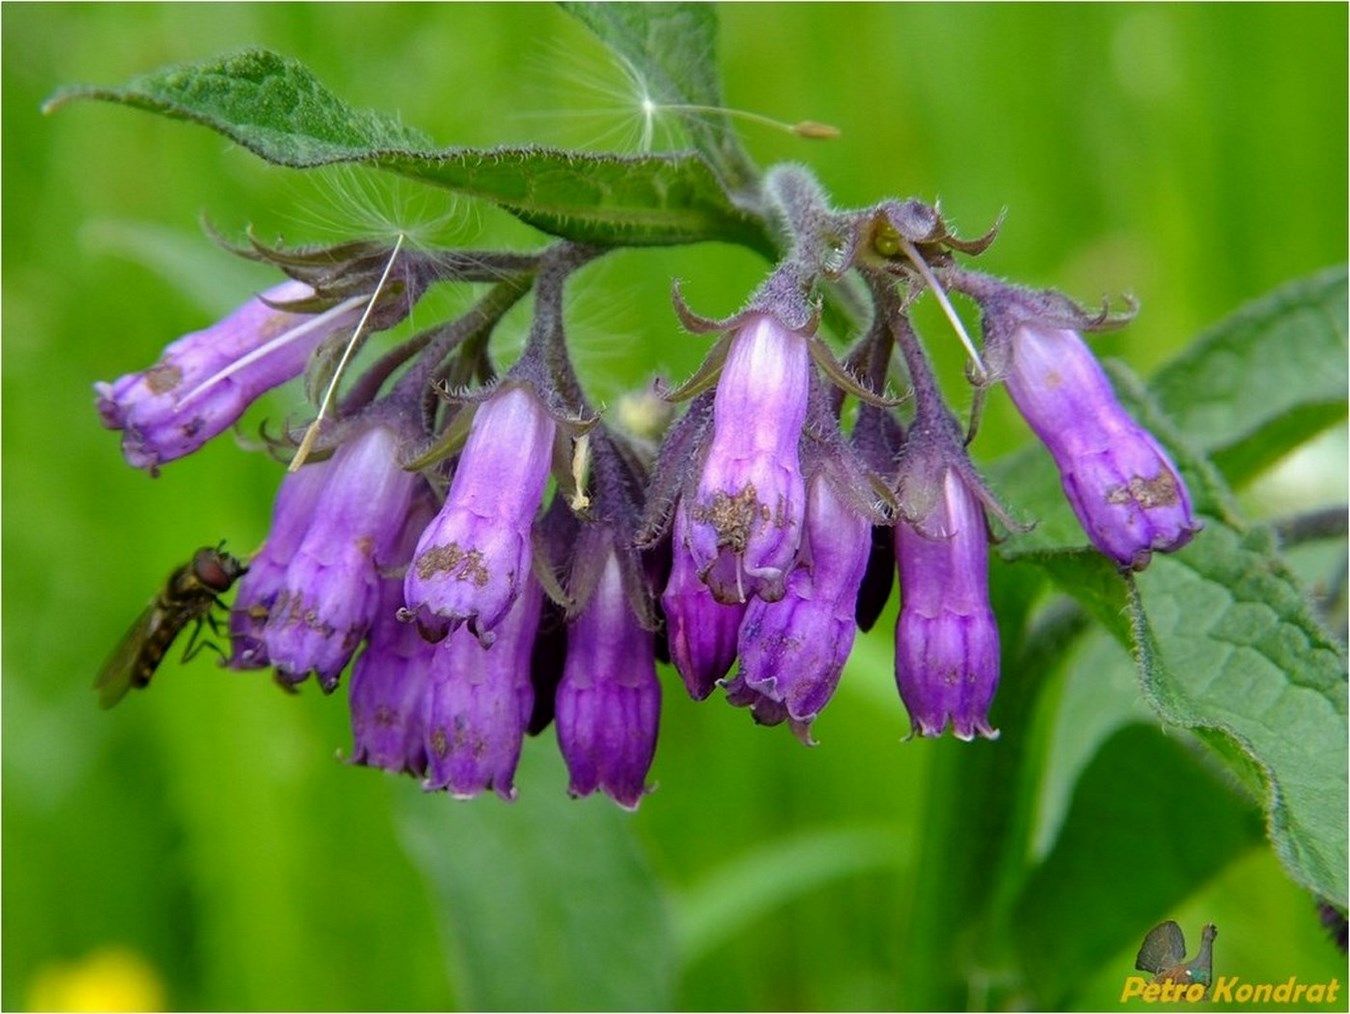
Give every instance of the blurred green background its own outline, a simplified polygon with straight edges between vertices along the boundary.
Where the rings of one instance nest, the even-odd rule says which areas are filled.
[[[4,8],[3,691],[3,1007],[13,1009],[92,1002],[240,1009],[644,1006],[727,1009],[855,1009],[1016,1005],[1044,995],[1011,972],[1016,923],[988,941],[933,936],[934,916],[985,886],[935,883],[932,836],[953,751],[983,751],[997,767],[1001,743],[901,742],[907,724],[891,683],[888,620],[859,644],[812,751],[715,700],[691,704],[669,671],[654,794],[630,817],[601,800],[569,801],[551,732],[527,744],[516,805],[420,795],[413,784],[339,763],[348,745],[343,704],[309,688],[289,699],[262,677],[221,672],[207,659],[165,666],[153,691],[102,714],[87,687],[107,651],[171,568],[202,543],[254,547],[265,534],[278,466],[223,439],[152,480],[127,468],[93,412],[90,383],[150,364],[163,344],[240,301],[269,277],[213,248],[196,223],[202,212],[229,233],[251,222],[290,241],[339,239],[384,216],[399,225],[435,219],[442,233],[464,243],[535,243],[528,230],[495,211],[341,173],[300,175],[268,167],[204,130],[110,107],[79,106],[44,119],[38,104],[63,82],[115,83],[158,66],[258,44],[298,57],[349,102],[393,110],[443,143],[633,144],[638,128],[614,65],[577,24],[550,6],[8,5]],[[778,117],[835,123],[843,139],[812,144],[750,126],[747,143],[761,161],[808,160],[844,206],[895,194],[935,199],[970,234],[1009,210],[988,269],[1094,300],[1126,289],[1143,303],[1138,323],[1099,344],[1146,374],[1239,303],[1346,256],[1346,9],[1342,6],[831,6],[727,5],[720,44],[728,104]],[[1257,815],[1202,764],[1157,771],[1170,794],[1203,793],[1205,804],[1166,813],[1137,805],[1151,783],[1120,778],[1120,853],[1072,866],[1092,904],[1064,916],[1111,944],[1094,966],[1059,970],[1063,1004],[1113,1009],[1140,939],[1156,920],[1178,917],[1193,943],[1203,920],[1219,924],[1216,966],[1249,979],[1345,979],[1346,963],[1255,832]],[[705,344],[680,334],[667,299],[672,275],[700,311],[733,310],[764,269],[751,253],[713,246],[616,254],[586,274],[572,320],[588,384],[607,399],[659,370],[678,377],[697,364]],[[1045,758],[1029,786],[1036,855],[1050,853],[1070,802],[1074,776],[1114,728],[1096,762],[1107,776],[1118,737],[1143,736],[1163,754],[1189,747],[1151,727],[1123,652],[1090,636],[1054,676],[1058,709],[1034,716]],[[1345,500],[1345,437],[1339,427],[1243,494],[1254,515]],[[1166,912],[1136,912],[1130,900],[1161,854],[1203,848],[1213,820],[1239,824],[1253,844],[1197,865],[1179,902]],[[976,450],[990,458],[1028,439],[998,392]],[[930,315],[928,332],[949,377],[960,364],[956,345]],[[267,402],[279,417],[298,394]]]

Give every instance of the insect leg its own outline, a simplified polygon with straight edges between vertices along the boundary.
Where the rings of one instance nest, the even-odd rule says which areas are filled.
[[[196,618],[192,633],[181,660],[184,664],[190,661],[204,650],[209,650],[215,653],[223,660],[227,658],[225,651],[213,641],[201,636],[203,626],[208,625],[212,634],[220,637],[222,632],[217,618],[209,612]]]
[[[200,634],[203,624],[209,622],[205,616],[197,620],[192,636],[182,658],[183,663],[189,662],[204,650],[208,650],[215,653],[222,661],[228,658],[226,652],[215,642],[207,638],[202,638]],[[212,633],[219,635],[218,623],[211,623]]]
[[[185,664],[191,661],[206,645],[210,643],[201,639],[201,633],[205,617],[198,616],[195,620],[193,628],[181,658],[181,663]]]

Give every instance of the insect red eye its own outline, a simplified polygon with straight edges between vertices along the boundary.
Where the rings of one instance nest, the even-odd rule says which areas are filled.
[[[234,578],[226,564],[226,560],[213,550],[203,550],[196,555],[193,566],[196,577],[205,586],[215,591],[223,592],[229,590]]]

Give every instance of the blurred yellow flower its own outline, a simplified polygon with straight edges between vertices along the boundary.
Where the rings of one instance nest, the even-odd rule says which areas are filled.
[[[163,984],[155,969],[137,953],[122,947],[110,947],[95,951],[75,961],[48,964],[38,971],[30,988],[28,1007],[30,1011],[119,1012],[130,1011],[159,1011],[165,1009],[165,996]]]

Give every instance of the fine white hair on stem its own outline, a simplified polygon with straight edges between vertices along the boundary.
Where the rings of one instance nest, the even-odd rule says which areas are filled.
[[[378,283],[367,304],[366,308],[357,324],[328,385],[316,416],[306,431],[288,468],[290,472],[297,472],[307,458],[329,409],[336,391],[364,328],[385,285],[404,242],[404,235],[400,232]]]

